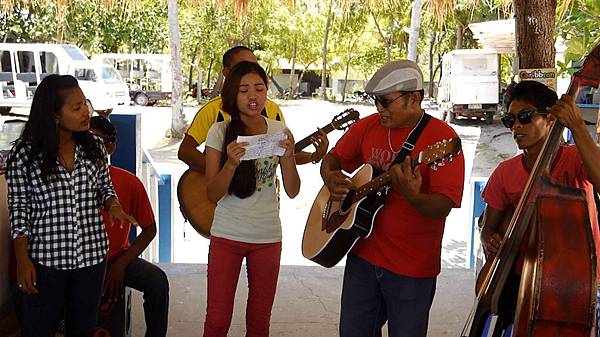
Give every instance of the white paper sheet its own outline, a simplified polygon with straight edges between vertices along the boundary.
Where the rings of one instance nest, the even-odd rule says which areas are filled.
[[[249,160],[273,156],[281,156],[285,153],[285,149],[279,146],[279,141],[287,139],[287,135],[283,131],[272,134],[267,134],[252,136],[237,136],[237,142],[248,142],[249,144],[245,147],[246,151],[245,155],[240,160]]]

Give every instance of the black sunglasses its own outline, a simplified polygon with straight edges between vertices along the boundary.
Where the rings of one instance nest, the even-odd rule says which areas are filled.
[[[371,98],[374,102],[374,104],[378,104],[382,107],[386,109],[395,101],[400,98],[408,94],[413,93],[410,91],[401,91],[399,96],[390,100],[387,99],[383,97],[374,95],[370,95]]]
[[[507,128],[511,129],[514,125],[517,119],[519,120],[520,124],[526,124],[531,123],[533,115],[538,113],[546,116],[547,112],[540,112],[536,110],[531,110],[529,111],[520,111],[517,115],[509,113],[501,118],[503,125]]]

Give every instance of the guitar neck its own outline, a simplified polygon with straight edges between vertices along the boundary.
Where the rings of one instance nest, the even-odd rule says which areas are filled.
[[[353,197],[352,203],[354,203],[369,195],[378,191],[389,184],[391,180],[390,171],[388,170],[375,178],[368,183],[363,185],[357,189]],[[413,168],[421,163],[421,152],[420,154],[412,159],[411,167]]]
[[[311,139],[311,138],[316,136],[320,133],[319,132],[318,130],[303,139],[299,141],[295,144],[295,151],[296,153],[301,151],[307,147],[312,144]],[[328,133],[334,130],[334,126],[330,123],[321,128],[325,133]]]

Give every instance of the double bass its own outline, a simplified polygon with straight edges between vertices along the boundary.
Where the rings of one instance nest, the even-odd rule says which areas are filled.
[[[551,166],[560,146],[564,127],[556,120],[553,124],[533,167],[522,195],[509,222],[504,239],[495,257],[479,276],[476,300],[460,337],[480,337],[485,330],[485,337],[496,337],[503,336],[496,323],[503,318],[508,282],[512,274],[515,262],[522,244],[526,246],[523,267],[518,285],[512,332],[512,337],[590,337],[594,329],[596,305],[596,256],[587,206],[585,192],[579,189],[562,185],[550,177]],[[581,69],[573,75],[567,94],[575,98],[579,88],[583,86],[599,87],[600,81],[600,44],[587,56]]]

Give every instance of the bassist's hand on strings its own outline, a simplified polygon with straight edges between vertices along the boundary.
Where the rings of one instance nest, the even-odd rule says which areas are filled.
[[[402,163],[393,165],[390,170],[390,176],[392,184],[392,187],[406,199],[409,200],[413,196],[421,192],[420,191],[422,181],[422,177],[418,166],[412,168],[412,160],[410,156],[407,156]]]
[[[558,100],[555,103],[552,107],[547,108],[547,112],[557,119],[562,125],[571,130],[573,130],[578,127],[586,128],[585,123],[573,97],[565,94]]]
[[[490,232],[483,230],[481,233],[481,243],[483,247],[485,255],[486,255],[486,259],[490,259],[494,257],[497,253],[503,240],[502,236],[498,233]]]
[[[331,199],[335,201],[340,201],[344,199],[350,190],[353,186],[352,182],[349,177],[343,174],[340,170],[332,171],[325,177],[325,183],[331,195]]]

